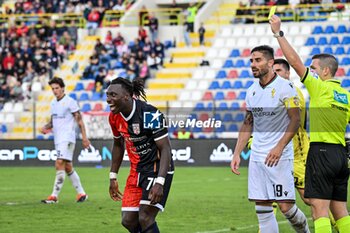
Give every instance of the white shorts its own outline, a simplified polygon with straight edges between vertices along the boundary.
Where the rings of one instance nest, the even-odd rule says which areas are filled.
[[[280,160],[277,166],[269,167],[262,162],[259,162],[250,160],[249,164],[248,173],[248,199],[251,201],[266,201],[291,202],[295,201],[294,179],[293,172],[293,162],[292,158],[287,160]]]
[[[74,150],[75,146],[75,143],[69,142],[62,142],[58,144],[55,144],[55,146],[57,153],[57,159],[61,159],[65,160],[72,161],[73,157]]]

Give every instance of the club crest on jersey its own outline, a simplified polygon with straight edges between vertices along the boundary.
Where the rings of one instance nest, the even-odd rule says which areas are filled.
[[[274,87],[271,92],[272,99],[273,98],[274,98],[276,91]]]
[[[137,135],[140,134],[140,125],[137,123],[133,124],[132,123],[132,127],[133,133]]]

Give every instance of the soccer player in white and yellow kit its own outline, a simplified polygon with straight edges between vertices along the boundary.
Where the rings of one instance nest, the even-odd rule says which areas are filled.
[[[244,122],[240,130],[231,165],[232,172],[239,175],[240,155],[253,131],[254,137],[248,171],[248,199],[255,202],[255,207],[261,233],[275,233],[279,232],[276,218],[273,212],[272,202],[277,202],[283,214],[290,223],[296,232],[305,233],[310,232],[308,226],[307,220],[304,214],[295,204],[295,195],[293,171],[293,146],[291,141],[296,132],[299,127],[300,122],[299,101],[295,87],[291,82],[280,77],[273,72],[274,57],[273,56],[274,52],[272,48],[268,46],[258,46],[253,49],[251,53],[251,67],[254,77],[260,79],[248,89],[246,98],[247,112]]]
[[[52,194],[41,202],[47,204],[58,203],[58,196],[63,186],[66,174],[67,174],[77,192],[77,202],[84,202],[88,198],[81,184],[80,178],[77,173],[73,168],[72,162],[76,139],[75,130],[75,121],[77,122],[82,134],[82,142],[84,148],[89,148],[90,142],[87,137],[85,128],[79,109],[79,107],[76,101],[64,93],[64,89],[65,85],[62,79],[57,77],[55,77],[49,81],[52,91],[56,98],[51,102],[51,121],[42,128],[41,132],[45,134],[46,133],[53,129],[55,148],[57,152],[57,158],[55,163],[56,173]]]

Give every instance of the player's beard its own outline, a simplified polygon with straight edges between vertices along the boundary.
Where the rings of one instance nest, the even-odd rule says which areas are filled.
[[[253,71],[252,70],[254,78],[259,78],[259,79],[263,77],[267,74],[268,74],[268,69],[259,69],[261,70],[257,69],[258,70],[254,73],[256,73],[255,76]]]

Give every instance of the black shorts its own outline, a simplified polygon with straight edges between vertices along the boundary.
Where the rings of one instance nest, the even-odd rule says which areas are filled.
[[[142,188],[142,197],[140,203],[141,204],[150,205],[150,200],[148,197],[150,191],[152,186],[155,184],[155,180],[157,177],[157,173],[155,172],[151,172],[149,173],[140,173],[139,175],[139,179],[138,186]],[[163,197],[161,201],[155,205],[158,208],[162,211],[163,211],[169,194],[172,181],[174,172],[172,169],[172,171],[168,171],[168,173],[166,177],[165,178],[165,182],[163,188]]]
[[[306,164],[305,185],[305,191],[304,196],[307,198],[312,198],[342,201],[347,201],[347,189],[349,174],[348,159],[345,147],[339,144],[317,143],[310,143],[310,147]]]

